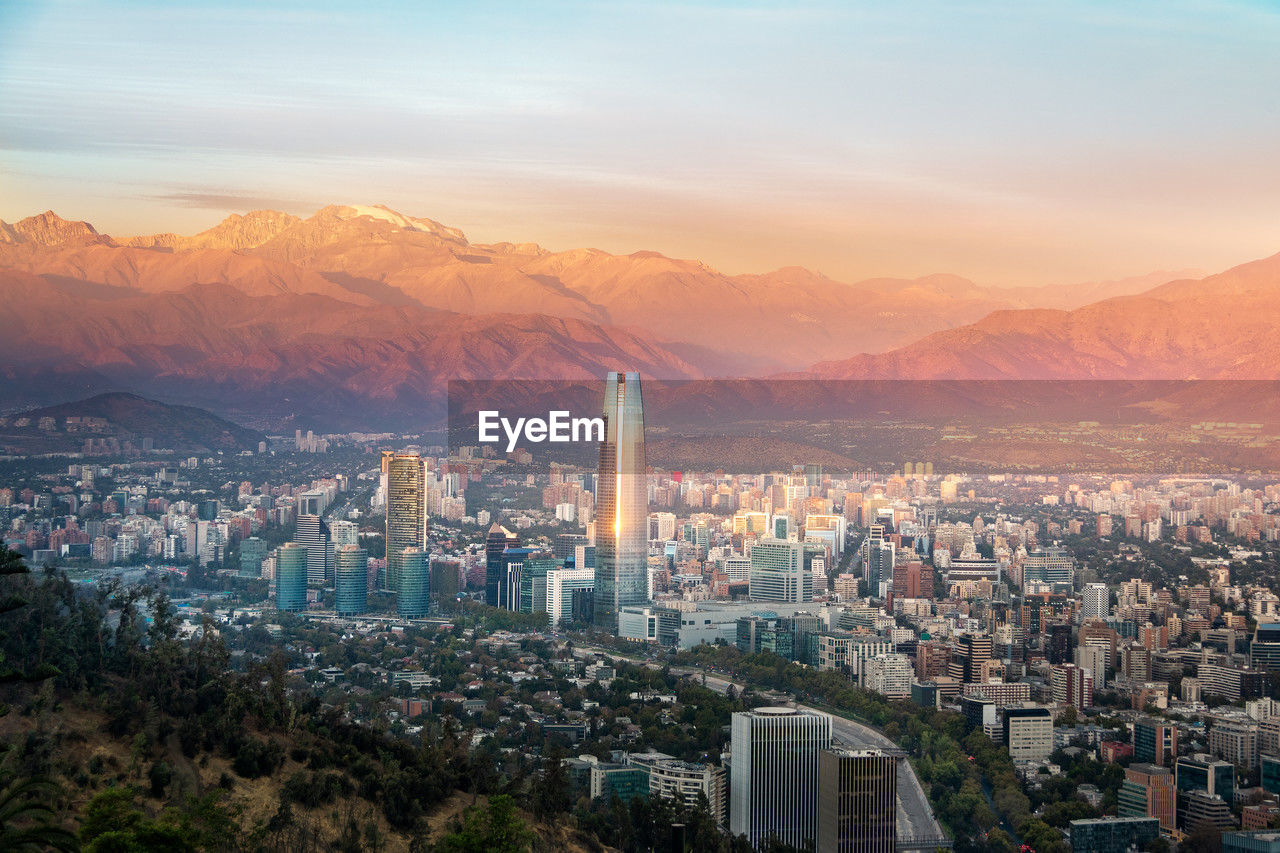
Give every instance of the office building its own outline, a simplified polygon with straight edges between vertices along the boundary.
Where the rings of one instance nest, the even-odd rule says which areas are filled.
[[[520,547],[520,537],[495,522],[490,528],[486,538],[485,548],[486,558],[485,591],[485,604],[494,607],[500,606],[500,592],[505,576],[503,554],[506,549]]]
[[[241,541],[239,554],[240,558],[239,573],[240,577],[250,577],[254,578],[261,577],[263,560],[267,557],[269,550],[266,543],[258,537],[249,537]]]
[[[1250,661],[1253,668],[1272,671],[1280,671],[1280,621],[1259,619],[1250,647]]]
[[[1050,709],[1041,707],[1005,708],[1003,724],[1003,740],[1009,750],[1011,759],[1015,762],[1034,762],[1047,760],[1053,749],[1053,724]]]
[[[823,749],[818,758],[818,828],[816,848],[819,853],[894,853],[896,840],[896,782],[897,758],[876,750],[841,749]]]
[[[404,618],[420,618],[429,614],[431,594],[429,553],[422,547],[410,546],[401,550],[398,561],[400,568],[396,603],[398,615]]]
[[[831,746],[832,722],[829,715],[809,710],[773,707],[733,713],[731,728],[730,805],[730,832],[736,835],[745,835],[753,846],[761,846],[772,836],[797,848],[816,843],[818,814],[818,763],[820,753]]]
[[[1179,792],[1201,791],[1211,796],[1219,796],[1229,802],[1233,800],[1235,783],[1234,766],[1227,762],[1215,759],[1211,755],[1201,754],[1178,757],[1175,764],[1176,786]]]
[[[1073,853],[1128,853],[1132,850],[1140,850],[1160,836],[1158,821],[1153,818],[1131,817],[1106,817],[1071,821],[1069,825],[1070,840]]]
[[[1133,736],[1134,756],[1135,762],[1147,763],[1171,768],[1178,754],[1178,735],[1177,728],[1171,724],[1151,718],[1141,718],[1134,722]]]
[[[525,561],[520,570],[518,600],[515,609],[522,613],[547,612],[547,576],[550,571],[563,568],[563,562],[555,558],[550,552],[541,551]]]
[[[1118,793],[1118,814],[1122,817],[1151,817],[1157,819],[1162,830],[1171,831],[1176,828],[1177,801],[1173,772],[1168,768],[1146,763],[1135,763],[1126,768],[1124,781]]]
[[[332,545],[327,525],[320,515],[299,515],[296,520],[295,543],[305,546],[308,561],[307,566],[307,583],[312,586],[320,587],[332,579],[334,562]]]
[[[335,609],[338,616],[355,616],[367,611],[368,573],[369,569],[367,551],[355,545],[344,545],[337,548],[335,556]]]
[[[774,539],[763,539],[752,546],[750,557],[751,563],[749,593],[753,601],[804,603],[812,600],[812,574],[805,571],[803,546],[799,542]]]
[[[574,620],[573,604],[575,591],[594,590],[595,576],[595,568],[569,568],[565,567],[548,570],[546,577],[546,608],[551,628]]]
[[[283,543],[276,551],[276,605],[278,610],[289,612],[298,612],[306,610],[307,582],[307,547],[297,543]]]
[[[1260,778],[1260,786],[1270,794],[1280,794],[1280,755],[1264,754],[1260,756],[1261,773]]]
[[[398,591],[401,568],[400,555],[407,548],[424,548],[426,544],[425,497],[425,468],[421,457],[415,453],[384,453],[383,464],[387,485],[386,534],[386,570],[381,588],[394,592]]]
[[[874,598],[883,598],[892,588],[896,548],[892,541],[881,539],[869,539],[867,545],[866,572],[865,577],[868,587],[868,593]]]
[[[1280,853],[1280,830],[1272,829],[1244,832],[1234,832],[1224,833],[1222,837],[1222,853]]]
[[[1082,597],[1081,616],[1082,621],[1090,619],[1104,619],[1110,614],[1110,592],[1108,586],[1104,583],[1089,583],[1084,586]]]
[[[1259,728],[1257,724],[1237,721],[1223,721],[1214,723],[1209,732],[1209,753],[1235,765],[1250,769],[1257,766],[1259,754]]]
[[[932,599],[934,595],[934,577],[933,568],[922,563],[914,561],[895,566],[893,570],[892,593],[895,601],[903,599]]]
[[[1053,547],[1030,552],[1025,559],[1023,566],[1023,585],[1034,583],[1048,584],[1054,593],[1071,593],[1074,585],[1075,561],[1070,552],[1062,548]]]
[[[651,594],[648,577],[648,497],[642,397],[639,374],[611,372],[606,380],[603,413],[605,421],[605,438],[600,447],[596,517],[596,580],[594,593],[595,627],[617,633],[619,609],[628,606],[641,606],[648,602]]]
[[[1179,796],[1179,828],[1189,834],[1208,826],[1219,832],[1230,829],[1236,828],[1235,818],[1231,808],[1230,801],[1219,795],[1211,795],[1199,790],[1187,792],[1181,792]]]

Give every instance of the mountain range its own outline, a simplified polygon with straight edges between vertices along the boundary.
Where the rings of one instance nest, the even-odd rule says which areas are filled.
[[[57,403],[113,388],[210,407],[258,427],[383,425],[406,429],[440,417],[450,379],[598,378],[606,370],[627,369],[666,379],[749,376],[838,379],[893,378],[1273,378],[1280,374],[1280,352],[1270,333],[1280,322],[1280,255],[1204,278],[1181,271],[1076,286],[991,288],[951,275],[844,283],[796,266],[753,275],[727,275],[695,260],[674,259],[648,250],[620,256],[592,248],[554,252],[531,243],[472,243],[457,229],[378,206],[334,205],[306,219],[275,211],[250,211],[190,237],[166,233],[118,239],[50,212],[0,225],[0,286],[11,322],[0,343],[0,373],[7,409]]]

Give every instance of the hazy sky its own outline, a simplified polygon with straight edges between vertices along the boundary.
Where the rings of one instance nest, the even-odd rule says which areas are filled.
[[[621,253],[648,247],[739,273],[798,263],[840,278],[955,272],[992,284],[1071,282],[1189,266],[1213,270],[1280,251],[1280,3],[1162,2],[646,3],[62,3],[0,1],[0,218],[10,221],[49,208],[114,234],[202,230],[231,212],[267,206],[305,215],[328,203],[379,203],[462,228],[473,241],[537,241],[555,250],[590,245]]]

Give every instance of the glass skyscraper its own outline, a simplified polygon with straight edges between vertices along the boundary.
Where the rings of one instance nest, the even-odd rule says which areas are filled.
[[[363,613],[367,611],[368,557],[366,549],[354,545],[342,545],[336,551],[335,583],[336,599],[335,609],[338,616],[351,616]]]
[[[386,567],[381,588],[395,593],[399,590],[400,555],[408,547],[425,547],[425,494],[424,489],[425,469],[421,457],[416,453],[388,453],[383,455],[383,465],[387,481],[386,548]]]
[[[600,447],[595,525],[596,547],[596,581],[594,597],[594,625],[616,634],[619,608],[641,604],[649,601],[648,566],[648,501],[643,412],[639,374],[611,372],[606,379],[604,399],[605,438]]]
[[[283,543],[277,550],[276,575],[276,601],[277,609],[290,612],[298,612],[306,609],[307,574],[307,548],[297,543]]]
[[[422,548],[410,547],[401,551],[397,607],[398,615],[405,618],[417,618],[428,615],[430,602],[429,553]]]

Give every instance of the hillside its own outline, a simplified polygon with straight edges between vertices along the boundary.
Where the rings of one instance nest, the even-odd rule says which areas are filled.
[[[155,448],[189,452],[256,450],[263,435],[196,407],[167,404],[129,393],[109,392],[86,399],[18,413],[0,420],[0,444],[24,453],[32,453],[79,450],[86,441],[114,440],[122,445],[127,441],[140,449],[143,439],[151,439]]]

